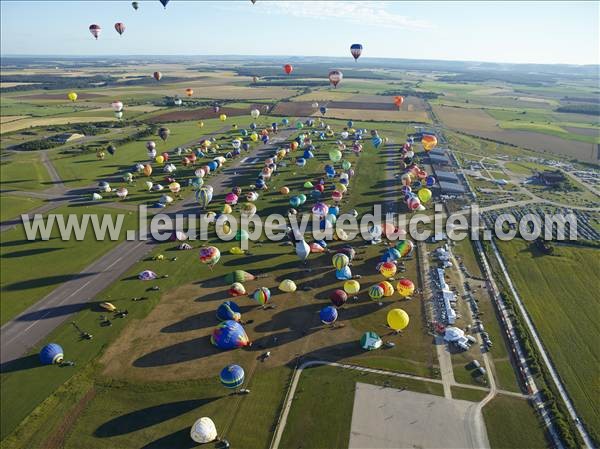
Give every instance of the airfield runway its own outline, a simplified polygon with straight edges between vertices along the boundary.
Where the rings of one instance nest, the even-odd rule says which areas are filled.
[[[476,409],[477,404],[472,402],[384,387],[357,382],[353,409],[349,449],[419,448],[462,449],[468,448],[479,449],[490,448],[484,426],[476,426],[474,421],[483,419]]]

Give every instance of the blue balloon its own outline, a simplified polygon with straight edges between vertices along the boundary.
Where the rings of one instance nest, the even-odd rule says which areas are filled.
[[[299,158],[296,160],[296,164],[301,167],[304,167],[306,164],[306,160],[303,158]]]
[[[336,308],[332,306],[327,306],[323,308],[322,308],[319,314],[320,319],[322,323],[327,324],[327,325],[332,324],[337,320],[338,316],[338,312]]]
[[[286,126],[289,124],[289,120],[287,118],[283,118],[285,119],[282,119],[282,123],[285,127]]]
[[[325,140],[326,138],[326,137],[325,133],[321,132],[319,135],[319,139],[321,140]]]
[[[252,130],[256,130],[257,126],[255,123],[253,123],[250,125],[250,129]]]
[[[249,151],[250,149],[250,144],[246,142],[243,142],[241,148],[245,151]]]
[[[264,144],[267,144],[269,140],[269,136],[267,135],[262,136],[262,139],[261,139]]]
[[[210,168],[211,172],[216,171],[218,168],[218,163],[216,161],[212,161],[210,162],[206,165]]]
[[[303,157],[306,159],[310,159],[314,157],[313,152],[309,150],[308,149],[304,151]]]
[[[50,343],[43,347],[39,354],[40,360],[42,364],[46,365],[57,364],[62,362],[64,357],[63,350],[61,346],[55,343]]]
[[[265,186],[266,185],[263,179],[257,179],[257,181],[255,183],[255,187],[259,189],[263,189]]]
[[[426,186],[429,187],[434,186],[436,182],[436,178],[434,176],[430,175],[426,177]]]
[[[322,195],[322,193],[318,190],[313,190],[312,192],[311,190],[311,195],[312,199],[317,200],[317,201],[321,199]]]
[[[220,374],[220,380],[223,385],[227,388],[233,389],[237,388],[243,384],[245,378],[245,374],[243,368],[238,365],[231,364],[224,367]]]
[[[346,266],[341,269],[337,270],[336,271],[335,276],[336,274],[336,279],[341,280],[348,280],[352,279],[352,274],[350,269],[349,266]]]
[[[245,137],[246,135],[247,137],[248,133],[246,129],[242,129],[241,131],[241,135]]]
[[[316,243],[322,247],[325,248],[327,248],[327,244],[325,240],[315,240],[315,244]]]
[[[375,148],[377,149],[381,145],[382,141],[381,137],[377,136],[375,136],[372,138],[372,142]]]
[[[337,206],[333,206],[329,207],[329,214],[331,214],[335,216],[339,215],[339,207]]]
[[[321,106],[320,109],[321,114],[324,115],[326,114],[327,110],[327,108],[323,106]]]
[[[401,253],[395,248],[388,248],[384,253],[381,259],[382,262],[394,262],[400,259],[401,257]]]
[[[351,120],[350,119],[347,123],[347,127],[349,128],[353,128],[353,121]]]
[[[221,321],[231,320],[238,321],[241,319],[241,315],[239,306],[235,302],[231,301],[225,301],[217,308],[216,315],[217,319]]]
[[[232,320],[228,320],[219,324],[214,330],[211,337],[211,343],[221,349],[233,349],[249,345],[250,343],[244,328],[238,323]]]
[[[290,198],[289,203],[292,207],[296,208],[297,207],[301,204],[301,199],[296,196]]]
[[[199,149],[196,149],[195,153],[197,157],[198,158],[202,158],[206,155]]]

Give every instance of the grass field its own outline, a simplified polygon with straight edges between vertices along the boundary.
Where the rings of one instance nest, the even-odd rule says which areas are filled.
[[[116,117],[107,115],[105,116],[87,116],[83,117],[73,116],[48,117],[32,118],[27,118],[2,124],[0,127],[0,134],[31,128],[43,126],[58,125],[82,123],[106,122],[111,121],[116,121]]]
[[[0,221],[4,221],[10,219],[20,216],[20,214],[25,213],[43,204],[43,200],[31,197],[14,196],[2,195],[0,198]]]
[[[50,176],[40,159],[40,154],[36,152],[22,153],[3,154],[0,166],[0,184],[4,190],[44,190],[50,188],[52,184]]]
[[[281,447],[288,449],[301,449],[340,448],[348,446],[354,398],[355,384],[359,382],[396,388],[405,388],[409,390],[441,396],[443,392],[441,385],[367,373],[326,366],[306,368],[301,376],[281,442]]]
[[[362,120],[385,121],[409,122],[430,123],[430,119],[425,111],[392,111],[370,110],[357,110],[349,109],[329,108],[327,112],[327,116],[332,118],[343,119]],[[320,115],[317,111],[314,115]]]
[[[66,280],[76,275],[87,265],[114,246],[117,242],[95,240],[91,228],[86,234],[86,238],[80,242],[75,240],[63,241],[56,226],[49,241],[36,240],[30,241],[26,239],[22,224],[15,229],[7,231],[1,234],[2,243],[0,253],[2,260],[2,278],[1,283],[2,299],[0,303],[0,322],[4,323],[40,299]],[[115,210],[86,206],[62,207],[51,212],[58,214],[76,214],[80,217],[83,213],[94,214],[116,214]],[[123,223],[124,229],[133,229],[136,223],[136,215],[126,213]],[[123,232],[120,239],[124,238]],[[24,270],[25,265],[28,269]]]
[[[488,391],[452,386],[451,389],[453,399],[465,400],[475,402],[480,402],[488,395]]]
[[[526,400],[512,397],[499,395],[483,408],[483,413],[491,449],[513,449],[518,448],[537,449],[548,448],[549,444],[545,437],[545,432],[538,419],[534,410]]]
[[[572,398],[579,413],[590,428],[597,428],[600,423],[600,410],[597,399],[599,392],[597,370],[600,360],[600,351],[597,345],[590,344],[596,337],[600,331],[597,318],[600,314],[600,308],[596,295],[600,267],[597,249],[563,246],[556,246],[553,256],[542,255],[523,240],[516,239],[510,242],[502,242],[498,244],[517,289],[552,359]],[[568,342],[569,351],[564,350],[564,342]]]

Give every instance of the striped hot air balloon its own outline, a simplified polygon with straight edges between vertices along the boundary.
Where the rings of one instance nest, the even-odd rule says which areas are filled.
[[[241,386],[245,379],[245,374],[243,368],[238,365],[232,364],[224,367],[220,374],[220,380],[223,386],[230,389],[235,389]]]

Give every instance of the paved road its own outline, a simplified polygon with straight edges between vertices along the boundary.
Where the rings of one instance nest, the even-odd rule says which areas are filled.
[[[4,363],[24,355],[32,347],[45,337],[60,324],[66,321],[75,313],[84,308],[86,303],[98,295],[109,285],[120,277],[132,266],[153,250],[152,241],[139,241],[124,241],[86,268],[78,275],[61,285],[0,329],[0,363]],[[216,193],[230,188],[231,174],[244,163],[242,158],[233,161],[217,175],[210,178],[210,182]],[[274,144],[286,139],[297,130],[287,129],[279,132],[268,145],[261,145],[254,148],[246,157],[256,157],[264,153],[271,153]],[[168,213],[174,213],[180,211],[189,206],[196,207],[192,194],[189,198],[170,207]]]

